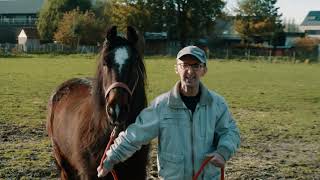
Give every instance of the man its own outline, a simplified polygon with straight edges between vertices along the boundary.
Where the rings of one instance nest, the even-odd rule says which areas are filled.
[[[219,167],[224,167],[226,161],[229,160],[239,147],[240,141],[239,131],[230,113],[227,105],[222,97],[214,92],[209,90],[200,82],[200,78],[206,74],[207,70],[206,64],[207,62],[205,52],[196,46],[188,46],[179,51],[175,68],[176,73],[180,76],[180,81],[178,81],[171,91],[157,97],[149,107],[143,110],[137,118],[135,123],[129,126],[125,132],[121,132],[107,153],[107,157],[103,167],[98,167],[98,176],[105,176],[113,167],[117,163],[125,160],[131,156],[134,152],[140,149],[142,145],[149,143],[154,138],[158,137],[158,165],[159,175],[161,179],[188,180],[192,178],[198,170],[203,162],[208,156],[212,157],[211,161],[204,169],[200,177],[206,180],[218,179],[220,175]]]

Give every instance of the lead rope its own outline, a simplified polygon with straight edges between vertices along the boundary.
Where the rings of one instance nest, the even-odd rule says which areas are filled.
[[[104,161],[106,157],[106,153],[110,148],[111,145],[115,139],[116,133],[116,127],[115,127],[112,132],[110,136],[110,138],[106,148],[105,149],[103,156],[101,159],[100,164],[100,165],[98,166],[103,167],[103,161]],[[197,180],[197,179],[203,170],[205,166],[209,163],[212,157],[209,157],[204,160],[204,161],[201,165],[200,169],[198,170],[196,174],[193,178],[193,180]],[[115,171],[113,169],[111,172],[112,175],[114,180],[118,180],[118,178]],[[221,168],[221,175],[220,179],[222,180],[226,179],[224,177],[224,168]]]
[[[100,164],[100,165],[98,166],[103,167],[103,163],[106,157],[106,153],[110,148],[110,147],[114,140],[116,135],[116,127],[115,127],[112,132],[110,136],[110,138],[106,148],[105,149],[103,156],[101,159]],[[114,180],[118,180],[118,178],[115,171],[113,170],[112,169],[111,173],[113,177]]]
[[[198,177],[201,173],[206,165],[210,162],[211,158],[213,158],[213,156],[211,157],[209,157],[205,159],[201,165],[200,169],[198,170],[196,174],[193,178],[193,180],[197,180]],[[221,168],[221,174],[220,179],[223,180],[224,180],[224,168]]]

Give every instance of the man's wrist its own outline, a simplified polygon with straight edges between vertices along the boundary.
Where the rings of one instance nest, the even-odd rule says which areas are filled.
[[[216,152],[217,153],[223,157],[225,161],[229,160],[231,157],[231,153],[229,149],[223,146],[220,147],[219,146]]]
[[[106,158],[103,163],[103,168],[109,172],[112,170],[114,165],[110,159]]]

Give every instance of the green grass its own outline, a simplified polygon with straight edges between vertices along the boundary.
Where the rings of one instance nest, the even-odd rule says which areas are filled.
[[[211,60],[208,64],[209,71],[203,79],[204,83],[211,89],[215,90],[226,98],[241,130],[242,146],[239,152],[227,165],[227,178],[232,179],[248,179],[252,178],[269,179],[283,178],[288,179],[320,179],[320,119],[320,64],[297,64],[281,63],[275,64],[264,62],[216,61]],[[95,70],[97,56],[92,55],[86,56],[75,55],[61,56],[40,55],[15,58],[0,58],[0,178],[9,179],[20,178],[24,179],[55,178],[56,174],[51,154],[50,143],[46,135],[45,128],[46,104],[51,93],[57,85],[70,78],[92,76]],[[156,96],[169,90],[175,83],[178,78],[174,71],[175,59],[168,57],[146,57],[145,60],[148,77],[148,85],[147,90],[149,102]]]

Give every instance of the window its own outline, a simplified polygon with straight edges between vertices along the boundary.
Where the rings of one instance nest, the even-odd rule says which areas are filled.
[[[309,35],[320,35],[320,30],[306,30],[306,33]]]
[[[316,16],[308,16],[307,19],[310,20],[315,20],[316,18]]]

